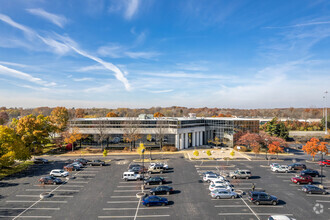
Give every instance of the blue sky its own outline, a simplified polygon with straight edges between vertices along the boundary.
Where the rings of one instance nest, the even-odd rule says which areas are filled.
[[[187,1],[181,0],[87,0],[83,1],[65,0],[48,1],[44,0],[0,0],[0,106],[15,107],[59,106],[74,107],[106,107],[110,108],[125,107],[177,106],[198,107],[240,108],[311,107],[322,107],[324,91],[329,90],[330,80],[330,1],[278,0],[269,1],[259,0],[210,1],[192,0]]]

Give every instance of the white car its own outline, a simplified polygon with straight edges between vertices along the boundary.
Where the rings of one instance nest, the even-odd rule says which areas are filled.
[[[274,166],[270,169],[274,172],[276,172],[287,173],[291,171],[289,169],[288,166],[284,165],[280,165],[278,166]]]
[[[164,163],[150,163],[149,167],[153,167],[157,165],[164,167],[163,168],[163,169],[168,170],[169,166],[168,168],[168,164]]]
[[[294,220],[296,219],[283,215],[273,215],[269,217],[268,220]]]
[[[218,181],[216,180],[224,181],[225,179],[225,178],[219,175],[215,174],[208,174],[204,176],[203,177],[203,181],[205,182]]]
[[[230,186],[231,185],[229,181],[227,180],[212,180],[210,184],[215,185],[225,185]]]
[[[209,189],[210,191],[219,190],[227,190],[232,191],[232,188],[230,186],[226,185],[220,185],[220,184],[218,185],[210,184]]]
[[[68,172],[61,169],[55,169],[51,171],[50,174],[51,176],[60,177],[65,177],[69,175],[69,174]]]
[[[280,166],[280,164],[276,163],[272,163],[271,165],[270,163],[270,168],[274,167],[275,166]]]

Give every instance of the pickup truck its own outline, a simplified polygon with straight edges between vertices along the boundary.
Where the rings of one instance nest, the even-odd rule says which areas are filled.
[[[105,166],[105,162],[100,160],[94,160],[86,163],[88,164],[86,165],[93,166]]]

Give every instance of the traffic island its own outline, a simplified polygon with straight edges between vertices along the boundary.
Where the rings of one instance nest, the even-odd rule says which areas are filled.
[[[43,192],[45,193],[41,193],[40,196],[41,199],[48,198],[52,196],[52,195],[54,195],[49,192]]]
[[[146,196],[146,193],[142,192],[138,192],[136,195],[136,197],[140,199]]]

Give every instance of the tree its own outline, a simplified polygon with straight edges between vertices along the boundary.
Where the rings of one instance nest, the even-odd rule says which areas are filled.
[[[125,123],[125,125],[123,139],[124,137],[125,141],[130,143],[130,152],[131,150],[132,152],[133,144],[135,149],[135,142],[141,138],[141,135],[139,133],[139,129],[138,127],[139,121],[135,120],[131,120]]]
[[[165,138],[165,128],[166,130],[165,126],[164,121],[159,120],[158,122],[157,120],[156,127],[156,141],[158,140],[160,144],[160,150],[162,150],[164,138]]]
[[[42,147],[46,144],[50,142],[50,141],[49,137],[51,132],[53,132],[55,128],[54,127],[51,123],[48,117],[44,117],[43,115],[36,116],[32,115],[28,115],[18,119],[13,119],[11,126],[15,129],[16,132],[20,137],[26,147],[28,147],[31,153],[35,153],[41,150]]]
[[[0,114],[0,125],[2,125],[6,124],[9,120],[9,116],[7,112],[3,111],[1,111]]]
[[[117,114],[113,112],[108,112],[106,115],[106,117],[119,117],[118,114]]]
[[[154,113],[154,117],[156,118],[161,117],[165,117],[165,115],[159,112],[155,112],[157,113]]]
[[[74,143],[79,140],[83,138],[83,135],[80,133],[79,128],[75,127],[73,128],[70,129],[72,130],[68,130],[62,133],[63,137],[64,137],[64,141],[69,144],[72,144],[72,152],[74,149]]]
[[[208,143],[212,143],[216,145],[216,148],[219,147],[217,146],[221,144],[220,138],[216,136],[213,140],[209,140]]]
[[[256,155],[260,153],[260,148],[261,148],[260,144],[253,144],[252,146],[252,150],[255,154],[255,158],[256,156]]]
[[[152,135],[150,134],[147,135],[147,139],[150,143],[152,140]]]
[[[319,152],[323,152],[328,153],[327,146],[327,142],[320,142],[320,140],[316,138],[312,137],[314,138],[309,139],[311,140],[307,142],[306,145],[303,146],[302,150],[313,157],[313,162],[315,158],[315,155]]]
[[[103,143],[103,142],[109,135],[106,131],[107,129],[106,124],[107,126],[107,121],[101,120],[95,122],[96,126],[96,130],[98,131],[98,140],[101,144],[101,149],[104,150]]]
[[[327,117],[327,127],[329,130],[330,126],[330,115],[328,112]],[[323,125],[323,129],[325,126],[325,117],[322,117],[321,124]]]
[[[280,137],[286,140],[288,138],[289,132],[284,123],[279,121],[278,120],[275,116],[271,121],[266,124],[266,132],[272,136]]]
[[[268,150],[269,148],[268,152],[272,154],[277,154],[277,159],[278,157],[278,153],[283,152],[284,152],[283,146],[282,148],[280,142],[276,141],[275,141],[273,142],[272,143],[268,145]]]
[[[68,110],[64,107],[56,107],[51,113],[50,119],[53,123],[55,127],[56,127],[58,132],[62,132],[66,130],[67,128],[68,121],[69,119],[69,115]]]
[[[16,160],[26,160],[30,158],[31,156],[29,149],[25,146],[21,139],[16,133],[14,129],[9,127],[0,125],[0,167],[3,167],[12,165],[15,161]]]
[[[251,147],[254,146],[258,145],[261,141],[261,139],[259,135],[254,133],[249,133],[249,132],[244,135],[240,137],[236,144],[239,145],[243,145],[247,146],[251,151]]]
[[[83,109],[79,108],[75,110],[75,117],[78,118],[84,118],[85,116],[85,110]]]

